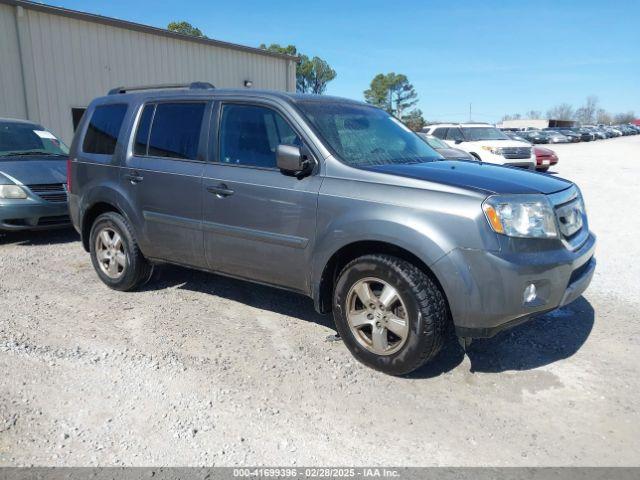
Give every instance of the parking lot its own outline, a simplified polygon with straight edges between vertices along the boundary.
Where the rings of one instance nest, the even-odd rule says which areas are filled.
[[[287,292],[169,266],[157,268],[152,281],[141,292],[123,293],[109,290],[98,279],[73,230],[0,235],[0,367],[5,374],[0,379],[0,465],[465,465],[637,465],[640,436],[638,356],[640,352],[640,223],[636,210],[640,200],[640,135],[587,143],[552,146],[561,160],[554,172],[581,185],[593,231],[598,235],[598,270],[586,295],[567,307],[491,339],[474,342],[466,357],[453,340],[436,361],[405,378],[388,377],[356,363],[342,343],[326,340],[333,332],[330,318],[315,314],[311,300]]]

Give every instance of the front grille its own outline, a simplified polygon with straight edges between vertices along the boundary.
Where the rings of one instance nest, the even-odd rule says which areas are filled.
[[[41,198],[47,201],[56,203],[67,202],[67,196],[66,189],[64,184],[38,184],[34,185],[27,185],[30,190]]]
[[[531,157],[531,147],[503,147],[501,150],[504,158],[509,159],[527,159]]]

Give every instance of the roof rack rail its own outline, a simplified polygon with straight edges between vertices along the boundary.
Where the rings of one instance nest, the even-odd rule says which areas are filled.
[[[196,89],[215,89],[214,85],[208,82],[193,82],[186,84],[165,84],[149,85],[125,87],[123,86],[114,88],[108,91],[108,95],[123,94],[132,91],[154,90],[165,89],[179,89],[183,88]]]

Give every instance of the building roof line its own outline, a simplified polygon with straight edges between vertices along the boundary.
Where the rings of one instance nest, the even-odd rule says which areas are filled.
[[[0,4],[5,4],[45,13],[67,17],[95,23],[167,37],[180,40],[242,51],[249,53],[274,57],[299,62],[299,57],[274,52],[264,49],[242,45],[224,41],[207,38],[188,35],[160,28],[138,23],[100,15],[24,0],[0,0]]]

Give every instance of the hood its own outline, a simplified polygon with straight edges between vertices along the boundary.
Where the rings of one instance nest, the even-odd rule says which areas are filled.
[[[547,156],[551,155],[555,155],[554,151],[550,149],[538,146],[535,146],[534,149],[536,155],[543,155]]]
[[[16,157],[0,157],[0,181],[4,181],[6,176],[12,184],[14,179],[18,182],[25,185],[41,184],[66,183],[66,157],[60,156],[18,156]]]
[[[489,194],[527,194],[538,193],[549,194],[569,188],[573,184],[566,180],[521,169],[471,161],[453,161],[445,160],[417,164],[385,165],[361,167],[368,170],[393,175],[423,180],[445,184],[457,187],[483,191]]]
[[[455,159],[460,160],[464,159],[469,160],[475,160],[475,158],[464,150],[453,148],[439,148],[435,150],[440,154],[446,159]]]

